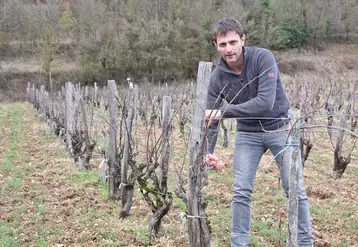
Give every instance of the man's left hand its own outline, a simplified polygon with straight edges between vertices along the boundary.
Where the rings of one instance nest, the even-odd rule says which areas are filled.
[[[210,126],[210,125],[213,120],[217,120],[221,119],[222,115],[220,109],[213,109],[209,110],[206,110],[205,113],[206,122],[206,126]]]
[[[204,165],[205,165],[207,169],[212,169],[217,171],[222,169],[226,167],[227,167],[227,163],[224,162],[216,156],[212,154],[207,154],[204,159]]]

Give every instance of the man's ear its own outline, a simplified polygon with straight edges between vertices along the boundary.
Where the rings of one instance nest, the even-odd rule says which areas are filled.
[[[243,34],[241,40],[242,38],[242,40],[245,44],[246,38],[245,34]]]
[[[213,40],[214,45],[217,49],[217,44],[215,40]]]

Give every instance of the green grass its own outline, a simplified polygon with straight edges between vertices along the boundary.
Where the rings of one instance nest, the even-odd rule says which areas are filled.
[[[276,246],[279,244],[280,237],[279,234],[279,228],[278,224],[269,224],[265,222],[252,220],[251,228],[254,233],[251,234],[258,233],[261,237],[262,235],[265,239],[269,240],[270,243]],[[286,239],[286,234],[284,233],[282,233],[281,239],[281,243],[285,243]]]
[[[85,183],[92,182],[96,185],[100,187],[102,186],[101,179],[101,178],[98,172],[94,171],[78,171],[76,174],[70,177],[65,178],[66,181],[69,182],[74,183],[72,184],[82,185]]]
[[[24,232],[24,227],[20,226],[21,222],[21,218],[22,214],[26,213],[27,209],[27,207],[23,205],[18,209],[12,212],[10,216],[11,216],[11,221],[8,222],[4,220],[0,220],[0,236],[1,246],[4,247],[21,246],[20,234]]]
[[[227,208],[224,208],[219,211],[219,214],[216,214],[208,215],[209,219],[209,227],[211,230],[211,232],[214,232],[216,236],[216,246],[220,246],[227,245],[230,243],[231,235],[229,228],[231,224],[231,207]],[[209,202],[209,204],[213,209],[216,208],[220,208],[220,202],[212,203]]]
[[[342,243],[336,243],[331,245],[331,247],[350,247],[351,245],[350,244],[345,242],[340,242]]]
[[[36,209],[33,215],[32,214],[32,218],[36,220],[36,228],[37,234],[35,239],[34,239],[36,246],[40,246],[42,247],[49,246],[49,241],[55,237],[51,235],[44,227],[44,215],[46,211],[46,208],[45,203],[43,197],[39,196],[34,198]],[[60,233],[59,231],[55,231],[55,234]]]
[[[84,218],[85,218],[91,221],[96,220],[94,219],[104,218],[109,215],[108,214],[106,211],[94,209],[95,208],[89,208],[88,207],[87,212],[84,216]]]
[[[118,236],[117,236],[116,232],[106,229],[103,230],[95,235],[94,235],[87,233],[84,238],[88,241],[94,241],[96,244],[96,246],[105,247],[118,247],[127,246],[128,244],[126,240],[122,241],[123,240],[118,240]]]
[[[0,168],[0,172],[8,176],[8,178],[3,195],[8,196],[14,193],[15,190],[21,192],[15,194],[16,198],[16,201],[23,200],[21,190],[23,178],[27,174],[33,173],[38,166],[21,162],[28,156],[22,149],[22,144],[24,144],[24,123],[21,106],[20,104],[11,104],[1,108],[3,108],[4,112],[8,112],[8,116],[6,119],[2,119],[2,123],[10,128],[11,133],[8,137],[9,150],[4,155],[3,164]],[[33,238],[35,246],[49,246],[49,240],[61,234],[60,228],[47,231],[44,227],[44,219],[43,219],[46,209],[44,199],[41,197],[34,197],[35,211],[32,213],[28,211],[28,207],[25,205],[18,206],[14,205],[13,211],[8,215],[12,218],[10,222],[0,221],[0,245],[5,247],[9,246],[23,246],[19,235],[25,231],[24,226],[21,226],[24,214],[31,214],[31,218],[36,221],[35,225],[37,233]]]
[[[77,216],[79,220],[77,220],[82,228],[86,228],[90,226],[92,229],[91,233],[86,233],[84,237],[87,241],[93,241],[97,243],[97,246],[125,246],[126,241],[121,241],[123,240],[118,239],[118,233],[114,230],[113,230],[107,225],[110,218],[117,217],[111,213],[104,210],[89,207],[86,212],[81,214]]]
[[[6,117],[8,118],[1,120],[9,127],[11,132],[8,138],[10,148],[4,155],[3,164],[0,168],[0,172],[5,173],[3,174],[9,175],[13,172],[19,169],[12,163],[20,156],[21,152],[18,143],[22,141],[24,137],[23,122],[21,114],[21,109],[19,104],[13,104],[9,106],[10,114]]]
[[[311,204],[311,214],[320,219],[320,224],[324,226],[336,226],[345,229],[347,236],[339,240],[335,240],[331,241],[332,246],[340,247],[351,246],[348,242],[350,234],[355,234],[358,230],[358,223],[356,219],[352,218],[358,210],[358,204],[349,202],[341,200],[342,201],[326,202],[321,202],[311,201],[310,206]]]
[[[67,177],[66,176],[65,181],[70,183],[74,185],[74,187],[80,190],[85,189],[86,185],[90,185],[96,188],[99,192],[102,200],[108,198],[108,192],[107,183],[103,181],[101,176],[97,171],[93,171],[89,170],[90,171],[84,170],[80,170],[82,171],[77,171],[73,176]]]
[[[0,238],[1,246],[4,247],[15,247],[20,246],[21,241],[19,237],[19,233],[15,230],[18,229],[16,226],[14,228],[14,223],[10,223],[5,221],[6,220],[0,220]]]
[[[17,189],[21,188],[21,182],[22,184],[21,180],[22,182],[21,178],[16,177],[12,177],[8,182],[8,186],[12,188]]]
[[[220,199],[218,195],[207,195],[209,196],[205,196],[207,197],[205,198],[208,203],[213,203],[219,200]]]
[[[9,112],[7,116],[0,116],[2,123],[10,128],[10,134],[7,138],[9,143],[9,150],[4,155],[2,164],[0,167],[0,172],[9,178],[8,179],[5,188],[2,188],[2,194],[6,195],[14,193],[14,190],[20,190],[22,183],[22,177],[19,168],[15,165],[15,161],[22,155],[22,151],[19,145],[24,138],[23,122],[20,104],[11,104],[1,108],[1,112]],[[19,236],[25,230],[20,226],[21,222],[21,214],[25,212],[23,206],[18,209],[15,208],[11,215],[13,221],[9,222],[0,219],[0,240],[1,246],[7,247],[20,246],[21,240]]]
[[[180,235],[180,232],[178,228],[170,226],[169,226],[165,228],[164,227],[165,235],[168,236],[173,237],[178,236],[179,233]]]
[[[310,210],[311,214],[317,215],[319,217],[323,217],[325,216],[327,211],[322,207],[318,205],[315,203],[311,202],[310,205]]]
[[[179,198],[175,195],[173,195],[173,207],[179,207],[182,213],[183,212],[187,212],[187,207],[185,203],[184,203],[182,199]]]
[[[250,246],[253,247],[265,247],[265,244],[261,243],[261,241],[256,236],[252,235],[252,234],[251,232],[249,240],[250,242]]]
[[[169,173],[168,176],[168,190],[169,192],[173,192],[173,203],[172,207],[175,208],[179,208],[181,212],[187,212],[187,207],[185,203],[184,203],[182,199],[177,197],[174,192],[176,188],[177,184],[177,179],[178,181],[177,174],[173,173]]]
[[[142,245],[148,245],[150,242],[149,236],[148,227],[138,226],[136,229],[135,233],[136,237],[136,239],[140,242],[141,242]]]
[[[55,134],[51,133],[43,133],[42,138],[47,141],[50,142],[60,141],[59,140],[59,139]]]
[[[28,164],[24,164],[23,167],[23,171],[25,171],[27,173],[31,173],[35,172],[38,167],[37,165],[30,163],[26,163]]]

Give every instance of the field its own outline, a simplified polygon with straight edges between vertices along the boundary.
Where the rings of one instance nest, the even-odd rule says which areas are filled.
[[[48,132],[46,124],[37,117],[35,109],[28,103],[0,104],[0,185],[1,189],[0,212],[0,246],[153,246],[188,246],[185,227],[186,223],[180,216],[180,212],[185,212],[185,204],[175,197],[173,206],[164,220],[163,230],[157,238],[150,242],[148,232],[148,217],[152,214],[136,188],[131,217],[120,219],[119,215],[121,207],[119,202],[109,200],[107,189],[97,170],[99,163],[98,156],[93,159],[94,170],[90,171],[78,171],[60,139]],[[314,147],[304,169],[304,179],[310,200],[311,216],[315,233],[315,246],[358,246],[358,171],[357,152],[353,152],[352,161],[341,180],[332,179],[332,167],[333,157],[328,138],[324,133],[318,132],[314,142]],[[269,170],[264,169],[271,159],[271,154],[267,153],[263,157],[257,176],[253,198],[253,215],[251,241],[251,246],[284,246],[286,233],[287,200],[278,182],[278,172],[273,163]],[[228,148],[223,148],[219,139],[217,146],[217,155],[225,160],[230,166],[218,172],[209,171],[209,184],[204,190],[208,203],[207,211],[211,229],[211,246],[230,246],[231,188],[233,181],[231,168],[233,139]],[[179,136],[178,130],[174,130],[172,143],[171,166],[169,181],[169,190],[174,191],[177,181],[175,166],[182,163],[186,150]]]
[[[59,138],[48,131],[48,127],[29,103],[0,104],[0,247],[27,246],[140,246],[175,247],[188,246],[186,231],[186,220],[181,218],[180,214],[186,211],[186,205],[178,198],[174,196],[174,203],[168,215],[164,218],[163,229],[157,239],[149,241],[148,222],[151,212],[136,187],[131,215],[126,219],[120,219],[121,206],[119,202],[108,199],[108,190],[98,171],[100,160],[98,152],[93,156],[93,171],[84,171],[77,168]],[[304,175],[306,190],[310,200],[311,217],[314,229],[315,247],[334,246],[358,246],[358,149],[352,150],[352,160],[341,180],[334,180],[332,174],[333,154],[328,135],[321,129],[315,131],[314,146],[305,166]],[[257,173],[253,198],[251,246],[284,246],[287,229],[287,200],[278,181],[278,171],[273,163],[267,171],[272,154],[265,153]],[[305,51],[299,54],[295,51],[282,52],[275,54],[279,64],[283,80],[288,85],[297,79],[314,84],[315,80],[349,73],[353,75],[358,71],[358,50],[356,45],[331,45],[327,51],[318,55]],[[217,142],[216,154],[230,165],[222,171],[209,171],[209,185],[203,190],[208,204],[207,212],[211,230],[211,246],[230,246],[231,203],[233,138],[234,131],[228,148],[222,147],[222,139]],[[172,137],[172,150],[170,159],[169,190],[173,192],[177,184],[176,167],[186,161],[187,146],[180,137],[179,128],[175,128]],[[30,61],[11,61],[11,67],[23,72],[32,71],[34,63]],[[1,100],[6,100],[6,96],[19,93],[15,91],[7,92],[0,92]],[[15,88],[17,84],[25,83],[19,81],[11,84]]]

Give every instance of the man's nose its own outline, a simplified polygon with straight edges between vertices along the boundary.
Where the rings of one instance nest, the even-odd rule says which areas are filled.
[[[233,50],[233,46],[229,44],[226,46],[226,52],[232,52]]]

